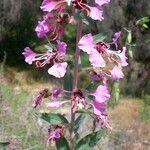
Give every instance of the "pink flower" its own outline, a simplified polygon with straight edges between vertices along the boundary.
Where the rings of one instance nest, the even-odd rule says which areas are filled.
[[[64,76],[66,72],[67,64],[68,63],[64,62],[62,63],[55,63],[52,67],[48,69],[48,73],[51,75],[56,76],[54,77],[60,78]]]
[[[36,32],[38,37],[41,38],[45,36],[50,30],[50,26],[49,23],[44,20],[43,21],[39,21],[37,27],[35,29]]]
[[[123,65],[123,67],[128,65],[127,60],[128,58],[126,56],[126,47],[123,47],[123,49],[121,53],[117,54],[120,58],[120,63],[122,67]]]
[[[29,47],[27,47],[23,50],[25,51],[21,54],[23,54],[25,58],[25,62],[29,63],[27,64],[32,64],[32,63],[35,59],[36,53],[32,51]]]
[[[101,6],[110,2],[110,0],[95,0],[95,3],[99,5],[100,6]]]
[[[78,44],[78,47],[88,54],[89,54],[93,51],[95,51],[95,45],[94,40],[92,34],[86,34],[88,35],[84,35],[80,40]]]
[[[110,44],[114,44],[117,50],[118,48],[118,41],[122,33],[121,31],[117,32],[113,35],[112,41],[114,41]]]
[[[92,105],[94,110],[94,114],[100,116],[104,111],[105,113],[106,105],[104,103],[100,103],[96,100],[93,100],[92,104],[90,105]]]
[[[56,87],[52,89],[51,94],[51,98],[54,102],[54,100],[58,100],[58,97],[62,94],[63,90],[61,88],[57,87]]]
[[[102,12],[101,8],[97,7],[90,7],[90,14],[89,15],[92,19],[102,21],[104,19],[103,14],[103,10]]]
[[[115,66],[111,71],[110,69],[111,77],[113,80],[118,80],[124,77],[124,75],[121,68],[117,66]]]
[[[32,62],[35,62],[36,66],[39,67],[43,67],[47,64],[52,64],[52,65],[51,69],[50,67],[48,71],[49,74],[54,76],[58,78],[60,78],[64,76],[66,72],[67,64],[64,60],[66,52],[66,47],[67,47],[66,43],[62,42],[58,40],[57,41],[57,48],[52,51],[53,52],[47,51],[46,53],[36,54],[38,53],[34,53],[30,50],[32,49],[26,48],[24,53],[23,51],[23,55],[25,56],[25,59],[27,63],[32,64]]]
[[[100,85],[99,87],[98,85],[97,91],[96,89],[95,93],[89,94],[93,96],[94,96],[96,101],[100,103],[102,103],[108,101],[110,97],[110,95],[107,85]]]
[[[54,125],[50,125],[49,129],[48,130],[48,137],[49,135],[48,141],[52,144],[54,144],[57,139],[58,141],[59,137],[60,139],[63,133],[63,127],[62,126]]]
[[[64,6],[66,2],[65,0],[43,0],[42,4],[40,8],[44,11],[49,12],[53,11],[51,10],[63,9]]]

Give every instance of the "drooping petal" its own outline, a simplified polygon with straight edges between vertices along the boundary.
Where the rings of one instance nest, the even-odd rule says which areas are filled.
[[[21,54],[23,54],[25,58],[25,62],[29,63],[27,64],[32,64],[33,60],[34,61],[36,54],[36,53],[32,51],[29,47],[27,47],[23,50],[25,51]]]
[[[110,69],[111,77],[113,80],[118,80],[124,77],[124,75],[121,68],[117,66],[115,66],[111,71]]]
[[[117,54],[120,58],[121,62],[121,66],[123,66],[123,67],[128,65],[127,61],[126,52],[126,47],[123,47],[123,49],[121,53]]]
[[[55,63],[52,67],[48,69],[48,73],[51,75],[56,76],[54,77],[60,78],[64,76],[66,72],[67,64],[68,63],[64,62],[62,63]]]
[[[103,12],[100,8],[96,7],[90,7],[90,15],[89,15],[92,19],[101,21],[105,18],[103,16]]]
[[[92,105],[94,110],[94,114],[99,116],[104,112],[105,112],[106,107],[104,103],[99,103],[98,101],[94,100],[93,99],[93,103],[90,105]]]
[[[100,53],[99,54],[96,50],[92,52],[89,54],[89,60],[92,66],[97,67],[105,67],[106,64],[103,58]]]
[[[99,87],[98,85],[97,91],[96,89],[95,93],[91,94],[91,95],[95,96],[95,100],[96,100],[100,103],[106,102],[108,99],[109,101],[110,95],[107,85],[100,85]]]
[[[95,47],[94,40],[92,34],[86,34],[88,35],[84,35],[80,40],[78,44],[78,47],[88,54],[89,54],[96,49],[93,48]]]

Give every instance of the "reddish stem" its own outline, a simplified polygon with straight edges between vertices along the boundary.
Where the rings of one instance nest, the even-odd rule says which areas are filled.
[[[78,43],[81,37],[83,25],[83,23],[81,19],[78,21],[77,29],[76,42],[75,60],[74,65],[74,74],[73,87],[73,91],[75,91],[77,89],[78,85],[78,79],[79,65],[78,65],[80,53],[80,49],[78,47]],[[75,121],[75,113],[71,107],[71,122],[70,137],[70,142],[71,142],[70,144],[71,150],[75,150],[74,135],[74,127],[75,123],[74,125]],[[74,102],[74,101],[72,98],[71,105],[72,106]]]

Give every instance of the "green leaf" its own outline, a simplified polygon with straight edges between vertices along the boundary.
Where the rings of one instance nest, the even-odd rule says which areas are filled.
[[[0,150],[5,150],[6,148],[10,143],[8,142],[0,142]]]
[[[61,138],[60,139],[56,141],[56,144],[57,150],[70,150],[69,145],[66,139],[66,138],[63,137]]]
[[[132,32],[130,30],[128,33],[127,39],[129,44],[132,42]]]
[[[54,125],[63,124],[68,124],[69,123],[67,119],[63,116],[59,114],[49,113],[42,113],[41,116],[41,118],[50,123],[51,124],[56,124]]]
[[[76,150],[85,150],[85,149],[89,150],[93,148],[98,142],[106,132],[106,129],[102,129],[98,131],[90,134],[81,139],[78,143],[76,147]]]
[[[96,43],[104,41],[107,37],[107,35],[103,33],[100,33],[94,36],[94,42]]]
[[[44,45],[45,48],[51,52],[52,52],[53,48],[48,45]]]
[[[64,77],[64,90],[71,91],[72,91],[72,86],[73,88],[72,82],[72,78],[70,69],[68,66],[67,71]]]
[[[77,119],[75,121],[75,129],[74,130],[76,134],[79,129],[81,124],[85,118],[86,116],[84,114],[80,114],[82,115],[79,115]]]

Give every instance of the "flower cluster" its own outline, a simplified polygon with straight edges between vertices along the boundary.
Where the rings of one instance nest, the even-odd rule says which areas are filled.
[[[87,53],[91,67],[92,68],[89,73],[89,77],[92,82],[99,81],[97,82],[101,82],[94,92],[87,91],[83,88],[76,87],[71,91],[66,91],[61,88],[56,87],[51,90],[47,89],[42,90],[38,94],[34,99],[33,103],[33,107],[35,108],[40,105],[44,98],[46,98],[50,101],[44,103],[49,109],[54,108],[58,109],[61,106],[66,103],[70,105],[72,114],[74,114],[79,110],[89,111],[95,116],[97,125],[102,128],[106,128],[111,129],[108,119],[106,109],[106,105],[111,96],[109,89],[109,80],[121,80],[124,76],[122,68],[128,65],[127,61],[126,52],[126,47],[120,47],[119,39],[120,39],[122,33],[119,31],[114,34],[111,42],[104,41],[100,40],[97,42],[91,33],[76,38],[79,39],[76,44],[77,50],[82,50],[83,52]],[[49,66],[48,73],[56,78],[60,78],[64,77],[68,65],[67,60],[66,54],[67,44],[61,40],[60,40],[65,31],[66,25],[75,23],[75,13],[83,13],[87,16],[92,18],[92,19],[101,21],[104,19],[103,14],[103,5],[104,5],[110,2],[110,0],[93,0],[93,3],[86,0],[43,0],[40,8],[44,13],[43,18],[39,21],[37,26],[35,29],[38,37],[41,38],[45,37],[48,41],[48,50],[40,53],[34,52],[31,48],[27,47],[24,50],[23,54],[26,62],[30,65],[34,63],[37,68],[41,68],[47,65]],[[48,141],[53,143],[65,134],[63,132],[65,126],[59,125],[50,125],[48,132],[49,136]],[[65,95],[69,96],[68,100],[63,100],[63,96]],[[78,60],[79,56],[75,56],[75,61]],[[71,11],[67,9],[70,5]],[[75,73],[79,70],[75,68]],[[93,98],[89,102],[89,97]],[[78,52],[74,55],[79,55],[79,51]],[[53,41],[53,44],[49,43]],[[79,67],[76,65],[74,67]],[[73,123],[69,123],[72,125]],[[55,44],[56,46],[52,45]]]

